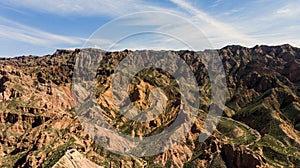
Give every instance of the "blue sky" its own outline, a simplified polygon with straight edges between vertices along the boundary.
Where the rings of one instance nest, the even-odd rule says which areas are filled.
[[[257,44],[276,45],[288,43],[294,46],[300,47],[300,0],[253,0],[249,1],[241,0],[157,0],[150,1],[134,0],[118,0],[114,1],[108,0],[50,0],[46,1],[36,0],[2,0],[0,3],[0,57],[27,55],[40,55],[51,54],[58,48],[77,48],[86,47],[86,42],[92,34],[106,25],[125,16],[138,12],[156,11],[165,12],[179,16],[198,27],[210,43],[211,48],[220,48],[227,45],[236,44],[251,47]],[[158,18],[156,15],[148,15],[139,18],[132,19],[128,22],[126,27],[113,27],[105,38],[99,39],[97,47],[104,48],[101,44],[114,38],[113,36],[121,31],[138,31],[141,26],[147,29],[160,30],[167,25],[163,23],[177,25],[167,29],[175,34],[185,32],[187,37],[193,40],[195,37],[186,26],[177,23],[184,23],[175,19],[170,21]],[[134,49],[185,49],[184,45],[180,44],[175,40],[168,37],[157,34],[146,33],[137,35],[129,40],[121,40],[123,44],[115,45],[113,49],[121,49],[125,48]],[[160,20],[159,26],[155,21]],[[195,50],[200,50],[203,48],[195,48]]]

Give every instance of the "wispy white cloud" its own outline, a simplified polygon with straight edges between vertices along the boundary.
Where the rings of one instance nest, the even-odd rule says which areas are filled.
[[[73,1],[67,0],[50,0],[46,1],[36,0],[21,0],[23,1],[15,0],[3,0],[2,3],[16,7],[16,6],[30,8],[42,12],[46,12],[59,15],[75,15],[88,16],[95,15],[100,16],[98,15],[105,16],[118,16],[134,12],[154,10],[162,10],[163,8],[156,6],[152,6],[151,3],[139,0],[118,0],[114,1],[110,0],[71,0]]]
[[[291,1],[292,0],[280,1],[261,0],[259,1],[255,1],[242,6],[239,8],[244,8],[243,12],[240,12],[230,17],[223,17],[234,26],[239,28],[242,32],[246,32],[249,36],[259,41],[260,42],[255,44],[277,45],[281,44],[288,43],[295,46],[299,46],[299,42],[300,36],[299,32],[300,24],[299,12],[298,5],[300,2],[299,0]]]
[[[59,35],[47,32],[27,26],[8,19],[1,17],[0,18],[0,37],[13,40],[15,41],[19,41],[37,45],[40,46],[57,46],[65,44],[72,45],[81,45],[85,39],[78,37],[74,37]]]
[[[93,16],[98,16],[102,18],[114,18],[135,12],[154,11],[159,11],[172,13],[181,16],[197,26],[205,35],[212,44],[212,47],[219,48],[229,44],[238,44],[246,46],[253,46],[258,44],[290,43],[295,45],[299,44],[300,34],[298,36],[299,24],[294,22],[300,13],[298,6],[300,0],[292,1],[282,1],[274,3],[271,0],[249,1],[245,4],[240,3],[234,9],[230,6],[223,8],[219,11],[209,12],[192,5],[191,2],[182,0],[171,0],[170,4],[162,6],[158,2],[154,3],[150,1],[136,0],[110,1],[112,0],[53,0],[49,1],[31,0],[2,0],[0,4],[5,4],[6,7],[18,10],[23,9],[27,12],[32,10],[40,12],[50,13],[52,17],[79,16],[84,19]],[[117,24],[103,33],[103,37],[91,39],[88,43],[94,45],[94,47],[108,48],[112,46],[119,49],[124,48],[140,49],[144,48],[161,49],[183,49],[184,45],[179,41],[171,37],[153,36],[140,36],[122,43],[115,43],[118,39],[111,37],[121,32],[125,34],[134,30],[141,31],[146,31],[148,30],[160,32],[168,32],[175,35],[177,34],[185,36],[185,41],[195,43],[202,35],[195,35],[191,27],[175,19],[163,18],[151,14],[141,17],[131,18],[122,22],[128,26],[120,30]],[[55,34],[47,32],[0,17],[0,37],[20,42],[28,43],[39,46],[70,47],[76,46],[81,47],[86,40],[82,38]],[[229,3],[229,0],[216,0],[213,6]],[[288,22],[285,20],[293,18]],[[207,48],[207,45],[202,46]]]
[[[201,50],[212,47],[202,32],[191,22],[185,18],[180,16],[173,13],[159,12],[142,12],[124,16],[107,24],[102,27],[96,32],[93,35],[89,40],[87,44],[88,47],[99,46],[103,46],[104,49],[112,47],[114,48],[153,49],[172,49],[176,50],[181,49],[188,49]]]
[[[235,44],[237,43],[248,46],[259,42],[258,40],[253,38],[246,34],[241,32],[235,28],[231,25],[218,20],[211,16],[201,10],[194,7],[186,1],[180,0],[171,0],[172,2],[176,4],[180,7],[185,9],[193,16],[193,20],[205,34],[209,37],[212,42],[214,46],[226,45],[226,44],[224,44],[225,39],[227,44],[232,43]]]
[[[276,10],[275,11],[273,14],[275,18],[279,17],[280,18],[290,18],[299,17],[300,11],[299,5],[300,1],[298,0],[290,2],[287,3],[287,4],[280,8]]]
[[[222,4],[224,0],[215,0],[215,1],[211,7],[216,7]]]
[[[158,6],[147,5],[147,2],[129,0],[119,1],[112,1],[106,0],[102,1],[94,0],[85,0],[87,1],[79,0],[71,1],[63,0],[57,1],[59,0],[46,1],[30,0],[18,1],[14,0],[8,1],[5,0],[0,3],[5,3],[7,7],[8,5],[15,9],[22,7],[28,8],[32,10],[46,12],[58,15],[67,15],[84,16],[88,17],[92,15],[96,15],[102,17],[109,16],[113,17],[125,15],[131,13],[142,11],[168,11],[175,12],[166,8],[162,8]],[[55,34],[47,32],[28,26],[18,23],[0,16],[0,37],[3,37],[2,40],[7,40],[27,43],[25,44],[30,44],[38,46],[45,46],[54,48],[56,47],[63,48],[67,48],[75,46],[80,47],[92,47],[109,48],[115,45],[114,48],[120,48],[120,44],[114,44],[115,40],[112,36],[116,33],[120,31],[117,25],[113,29],[109,29],[104,34],[108,35],[108,37],[100,38],[95,37],[86,42],[83,38]],[[127,48],[149,48],[162,47],[166,48],[170,47],[171,43],[167,43],[168,39],[162,38],[159,40],[155,38],[155,42],[149,39],[147,40],[142,38],[142,39],[129,43]],[[153,22],[149,24],[149,19],[145,18],[145,23],[138,26],[140,27],[144,26],[149,27],[153,26]],[[132,22],[127,28],[132,29],[134,24],[140,24],[136,22]],[[154,16],[151,20],[161,20]],[[0,43],[5,43],[5,42],[0,39]],[[173,45],[173,49],[177,46]],[[124,28],[122,31],[126,31]]]
[[[242,11],[244,9],[231,9],[231,10],[224,12],[223,13],[224,16],[229,16],[237,13]]]
[[[26,14],[24,11],[17,9],[8,5],[2,4],[1,4],[0,8],[5,9],[7,9],[15,12],[21,14]]]

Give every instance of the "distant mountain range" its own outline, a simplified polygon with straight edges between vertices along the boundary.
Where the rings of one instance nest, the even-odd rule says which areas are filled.
[[[198,142],[198,137],[201,132],[205,117],[210,105],[210,92],[209,77],[205,66],[198,57],[199,52],[189,51],[174,51],[174,53],[184,59],[191,68],[198,82],[200,94],[200,114],[188,133],[179,143],[172,148],[160,154],[153,156],[139,158],[117,155],[100,146],[86,133],[75,112],[71,87],[74,65],[81,51],[88,50],[101,51],[96,49],[58,50],[52,55],[40,56],[26,56],[0,59],[0,167],[59,167],[58,161],[63,158],[68,148],[76,148],[76,154],[104,167],[213,167],[237,167],[300,167],[300,49],[287,44],[279,46],[257,46],[250,48],[235,45],[227,46],[218,50],[226,74],[227,90],[225,109],[215,132],[204,142]],[[107,121],[118,130],[131,136],[141,137],[153,135],[168,127],[175,118],[180,106],[178,102],[178,90],[167,87],[162,87],[169,100],[167,104],[166,113],[144,124],[134,122],[119,114],[111,100],[111,84],[112,76],[120,61],[134,51],[127,50],[118,52],[105,52],[105,57],[99,65],[96,77],[96,95],[99,106],[103,111]],[[147,99],[149,91],[153,88],[160,87],[173,80],[171,76],[156,69],[148,68],[137,74],[129,89],[131,100],[137,108],[148,109],[152,105]],[[84,115],[89,115],[88,108]]]

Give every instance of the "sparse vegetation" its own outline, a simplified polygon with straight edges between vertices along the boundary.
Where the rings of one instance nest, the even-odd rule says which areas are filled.
[[[222,117],[216,131],[204,142],[198,142],[199,133],[206,133],[202,127],[211,104],[211,96],[212,92],[207,71],[201,60],[196,59],[201,52],[183,51],[172,51],[187,62],[195,74],[199,86],[200,102],[199,112],[195,126],[184,139],[173,148],[161,154],[136,159],[116,154],[96,144],[89,135],[84,132],[84,127],[75,113],[92,117],[90,122],[97,124],[97,119],[91,109],[96,105],[100,108],[105,120],[121,133],[130,135],[134,129],[135,136],[147,137],[158,134],[171,125],[176,118],[181,105],[181,98],[190,99],[186,97],[182,97],[178,83],[171,75],[159,68],[147,68],[136,74],[132,74],[132,80],[128,92],[135,107],[143,110],[148,109],[153,102],[149,101],[151,89],[160,88],[168,99],[165,107],[158,109],[161,113],[158,117],[144,122],[139,122],[129,119],[115,108],[110,86],[113,72],[120,62],[130,51],[105,53],[105,58],[100,62],[96,78],[96,96],[92,99],[88,95],[83,105],[78,109],[74,107],[72,93],[70,89],[71,85],[73,69],[79,50],[75,51],[58,50],[55,54],[42,57],[24,57],[5,59],[0,59],[0,64],[5,64],[5,69],[1,69],[0,76],[6,75],[8,79],[5,84],[1,84],[2,90],[6,91],[4,100],[1,92],[0,109],[1,120],[0,127],[0,154],[4,154],[0,159],[0,167],[13,167],[17,165],[21,167],[51,167],[65,154],[65,150],[69,147],[75,148],[85,157],[102,166],[109,167],[118,167],[122,165],[129,167],[137,166],[138,161],[147,162],[147,167],[195,167],[201,164],[205,167],[220,165],[231,167],[247,167],[253,163],[263,167],[267,163],[275,167],[297,166],[300,162],[299,145],[300,116],[299,87],[300,78],[297,77],[300,69],[291,71],[287,60],[296,60],[298,66],[300,50],[289,46],[285,45],[274,47],[257,47],[248,49],[240,46],[229,46],[219,50],[227,76],[228,91],[226,106],[230,110],[226,116],[231,118]],[[156,148],[152,148],[144,152],[152,153]],[[97,55],[98,49],[90,49]],[[84,94],[79,90],[76,94]],[[145,149],[138,149],[140,153]],[[42,162],[44,165],[35,165]],[[83,76],[89,76],[83,72]],[[293,55],[289,53],[292,49]]]

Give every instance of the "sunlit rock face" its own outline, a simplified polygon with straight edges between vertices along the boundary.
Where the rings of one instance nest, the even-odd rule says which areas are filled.
[[[169,51],[182,58],[188,64],[198,83],[200,99],[199,114],[186,135],[173,147],[159,154],[140,158],[120,155],[114,153],[99,145],[92,136],[88,133],[76,114],[74,106],[74,94],[84,94],[72,92],[72,80],[75,61],[83,50],[87,50],[105,54],[96,73],[94,83],[95,87],[94,91],[98,106],[102,111],[106,122],[122,133],[141,139],[145,137],[157,134],[168,128],[177,117],[188,117],[183,115],[178,115],[181,105],[181,94],[179,86],[174,77],[168,73],[156,68],[147,68],[134,75],[128,89],[129,98],[135,108],[143,110],[154,108],[158,114],[145,113],[139,122],[130,119],[125,115],[120,114],[113,99],[113,93],[111,85],[113,75],[119,63],[134,51],[107,52],[94,49],[58,50],[53,54],[39,57],[35,56],[28,56],[0,59],[0,167],[45,167],[58,166],[60,162],[67,164],[72,163],[65,154],[68,148],[76,149],[76,158],[85,158],[85,162],[95,166],[89,160],[100,166],[107,167],[141,167],[146,165],[150,167],[278,167],[298,167],[300,162],[300,100],[300,49],[287,45],[281,46],[256,46],[252,48],[247,48],[240,46],[228,46],[218,50],[226,75],[227,93],[224,111],[216,130],[210,137],[203,142],[198,141],[199,134],[204,132],[203,127],[209,109],[211,105],[211,92],[209,75],[204,63],[199,57],[204,52],[184,51]],[[83,114],[91,118],[95,115],[91,109],[87,108]],[[115,142],[108,138],[103,139],[113,146]],[[175,65],[169,68],[177,71]]]

